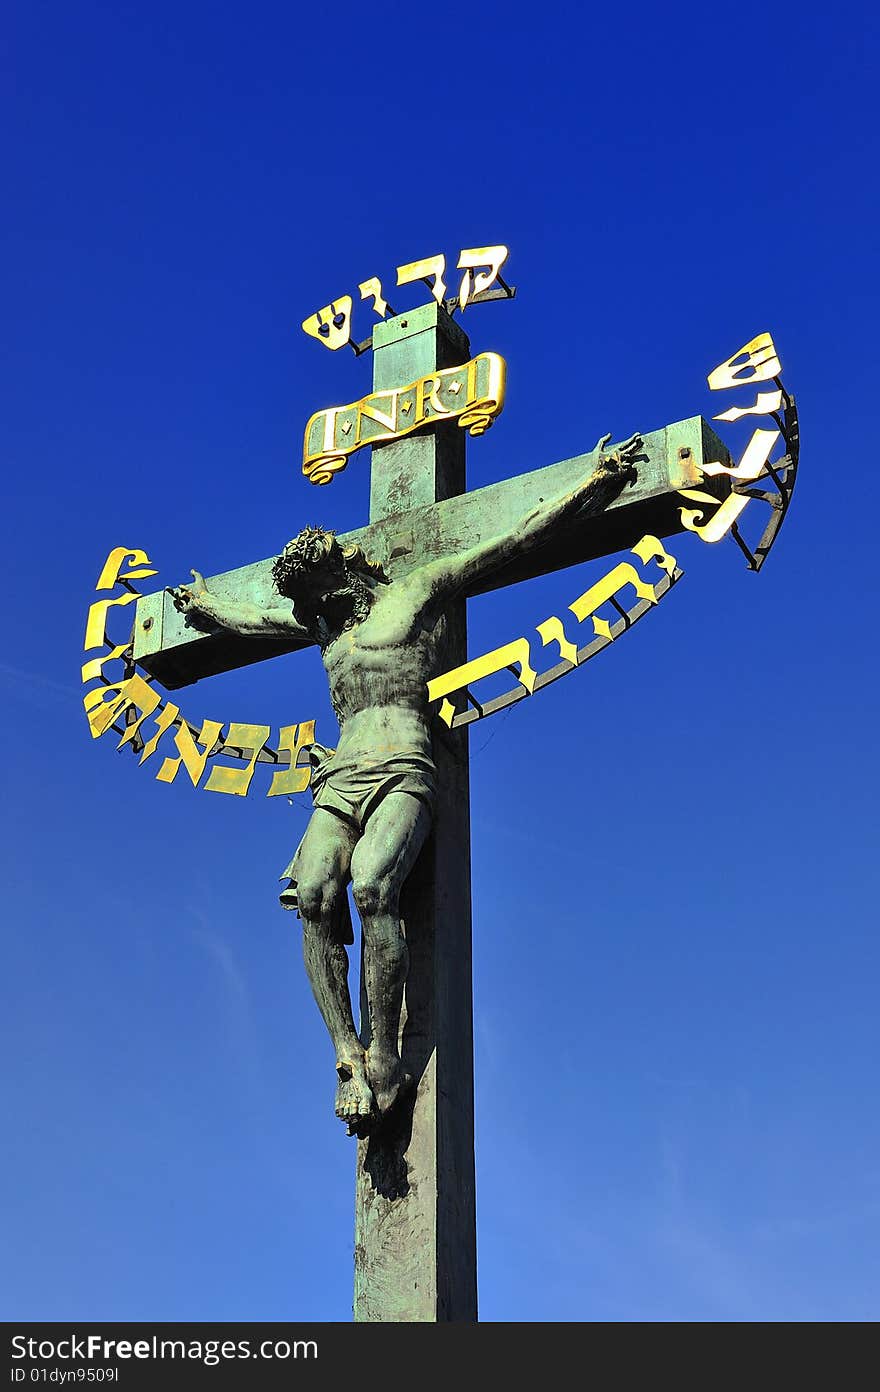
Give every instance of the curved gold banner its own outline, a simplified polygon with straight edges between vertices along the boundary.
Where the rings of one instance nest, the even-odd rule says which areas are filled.
[[[227,722],[205,719],[197,727],[183,716],[178,706],[135,669],[130,638],[116,643],[107,632],[110,611],[133,603],[140,596],[132,581],[157,574],[145,552],[119,546],[109,553],[95,587],[100,592],[122,586],[125,593],[93,601],[88,611],[84,650],[109,649],[82,664],[82,682],[99,682],[84,693],[83,704],[92,736],[95,740],[112,728],[120,738],[116,749],[128,746],[138,754],[141,765],[151,758],[167,734],[161,752],[166,755],[155,774],[158,781],[171,784],[183,768],[194,787],[246,797],[258,763],[275,769],[266,796],[282,796],[305,791],[311,780],[311,766],[299,763],[315,740],[315,720],[279,728],[276,748],[270,747],[271,726],[237,722]],[[104,673],[106,663],[122,663],[122,671],[112,679]],[[210,761],[219,757],[234,760],[233,764],[211,763],[206,780],[201,782]]]
[[[650,582],[629,562],[621,562],[567,607],[579,624],[590,617],[593,637],[581,648],[570,639],[562,619],[554,615],[535,626],[543,647],[556,644],[561,659],[553,668],[539,673],[532,665],[533,640],[523,636],[428,681],[428,702],[441,702],[435,714],[450,728],[459,728],[491,714],[544,687],[596,655],[658,603],[683,574],[674,557],[667,553],[659,539],[646,534],[631,550],[643,567],[653,560],[661,574]],[[517,685],[491,699],[480,700],[471,689],[479,680],[508,671],[516,677]],[[625,610],[618,595],[628,586],[634,590],[637,602]]]
[[[306,425],[303,448],[303,473],[313,484],[326,485],[346,466],[350,455],[362,447],[401,438],[438,420],[457,419],[460,426],[475,437],[484,433],[503,409],[507,368],[502,356],[486,351],[463,365],[435,371],[403,387],[374,392],[359,401],[341,406],[326,408],[313,414]]]
[[[799,463],[799,426],[794,398],[786,391],[781,381],[782,364],[770,332],[760,333],[709,374],[707,380],[710,390],[724,390],[772,380],[777,390],[758,392],[754,402],[731,407],[715,415],[714,419],[732,423],[748,417],[769,416],[776,428],[755,428],[738,464],[705,463],[703,477],[728,476],[733,489],[723,501],[700,488],[679,489],[681,498],[700,504],[699,508],[679,508],[682,526],[708,543],[716,543],[730,534],[744,554],[750,570],[760,570],[773,544],[790,505]],[[769,506],[769,518],[756,545],[748,543],[740,531],[739,521],[753,500]],[[781,440],[786,454],[773,461],[771,455]]]

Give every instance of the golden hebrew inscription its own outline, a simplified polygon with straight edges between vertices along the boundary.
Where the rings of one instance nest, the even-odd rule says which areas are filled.
[[[463,311],[468,303],[490,288],[498,279],[501,268],[505,263],[509,255],[509,249],[505,246],[500,245],[462,250],[458,262],[458,268],[466,268],[459,289],[458,297],[459,307]],[[489,268],[472,277],[471,270],[483,266]]]
[[[116,720],[129,710],[136,709],[140,712],[136,719],[127,725],[117,748],[133,740],[138,733],[143,720],[157,710],[162,703],[160,695],[136,673],[126,679],[107,687],[99,687],[85,694],[84,705],[93,738],[97,738],[113,725]],[[111,692],[117,693],[104,699]]]
[[[697,535],[706,543],[717,543],[727,534],[742,514],[750,501],[748,497],[732,493],[718,506],[718,498],[699,490],[680,490],[680,495],[690,500],[717,507],[715,514],[706,522],[701,522],[705,514],[704,509],[679,509],[683,526]]]
[[[249,749],[251,756],[243,769],[219,765],[213,766],[205,790],[245,796],[249,790],[258,757],[268,740],[271,732],[270,726],[237,723],[232,722],[224,739],[224,746],[230,746],[236,750]]]
[[[379,317],[384,319],[390,310],[388,304],[383,296],[381,282],[378,277],[373,277],[359,284],[358,288],[362,299],[372,298],[374,311]]]
[[[217,742],[223,727],[223,722],[205,719],[198,735],[194,738],[188,726],[185,722],[177,726],[174,735],[174,743],[178,750],[178,758],[166,757],[156,776],[157,780],[172,783],[183,765],[193,785],[197,787],[206,765],[207,761]],[[201,750],[197,749],[196,740],[205,747]]]
[[[749,559],[751,569],[760,566],[738,533],[738,522],[752,498],[744,492],[732,492],[721,502],[714,496],[698,488],[679,490],[682,497],[702,505],[698,509],[680,508],[682,525],[706,542],[715,543],[732,532]],[[758,335],[710,373],[707,380],[711,390],[722,390],[779,378],[782,368],[772,336],[768,333]],[[782,436],[782,429],[757,429],[753,433],[738,465],[734,467],[712,462],[702,465],[703,477],[726,475],[736,483],[754,482],[769,466],[771,452]],[[752,405],[731,407],[715,416],[716,420],[734,422],[748,416],[772,415],[777,421],[786,398],[780,384],[775,391],[758,392]],[[779,492],[779,515],[762,540],[761,557],[766,555],[788,502],[788,492],[785,497]],[[796,468],[797,446],[795,441],[794,454]],[[707,516],[706,507],[715,509]]]
[[[311,720],[297,725],[289,725],[281,728],[279,735],[279,752],[286,749],[289,753],[290,761],[289,770],[280,770],[274,774],[268,791],[267,796],[289,795],[304,791],[309,784],[311,773],[310,767],[298,767],[298,761],[300,752],[315,742],[315,721]]]
[[[126,581],[149,577],[158,573],[144,551],[117,546],[109,555],[100,575],[96,586],[96,590],[111,589],[119,580]],[[136,568],[127,570],[125,575],[120,575],[121,566],[126,562]]]
[[[446,257],[441,254],[413,261],[397,267],[397,286],[422,281],[429,286],[431,294],[437,303],[445,306],[450,313],[487,298],[512,297],[516,291],[504,283],[500,273],[509,256],[509,248],[501,244],[460,250],[457,266],[463,271],[456,298],[446,300]],[[352,297],[346,294],[303,321],[302,328],[311,337],[335,351],[349,343],[358,352],[370,345],[370,340],[358,345],[351,331]],[[358,290],[361,300],[372,300],[375,314],[382,319],[395,312],[384,297],[380,278],[374,275],[359,283]],[[492,295],[487,293],[496,282],[501,288]]]
[[[611,623],[595,611],[611,602],[626,625],[639,613],[623,609],[615,597],[628,585],[634,587],[638,601],[655,606],[678,574],[675,558],[667,553],[658,538],[646,534],[631,551],[644,564],[654,560],[667,577],[654,585],[643,578],[630,562],[622,562],[575,600],[568,608],[580,623],[590,616],[599,646],[612,641],[615,635]],[[469,686],[485,677],[507,670],[514,674],[520,687],[531,695],[543,680],[532,665],[529,639],[521,637],[480,657],[473,659],[428,682],[428,701],[432,702],[442,698],[438,713],[440,719],[449,727],[453,726],[459,713],[448,696],[468,691]],[[591,653],[590,647],[581,651],[569,638],[560,617],[552,616],[535,627],[544,647],[556,643],[563,660],[575,666]]]
[[[201,786],[207,790],[245,796],[250,789],[257,762],[278,765],[278,754],[266,746],[272,730],[269,726],[231,722],[225,741],[222,735],[223,723],[205,720],[200,730],[186,721],[176,703],[165,700],[158,690],[131,668],[131,639],[117,644],[106,635],[108,616],[114,608],[127,606],[139,597],[131,585],[131,592],[94,601],[89,609],[84,646],[86,651],[103,646],[108,651],[82,664],[83,684],[98,680],[101,684],[84,693],[83,703],[93,739],[124,723],[117,749],[129,744],[138,751],[141,765],[155,754],[162,740],[170,736],[177,750],[177,757],[165,757],[156,776],[159,781],[172,783],[183,766],[195,787],[200,785],[208,760],[220,755],[238,760],[242,766],[214,765]],[[292,768],[275,773],[268,795],[302,792],[310,784],[311,766],[296,767],[299,756],[315,739],[315,720],[284,727],[280,731],[280,748],[290,754]],[[104,590],[158,573],[144,552],[119,546],[109,553],[95,588]],[[113,683],[103,673],[107,663],[123,663],[123,675]],[[152,731],[143,727],[148,718],[154,722]]]
[[[719,505],[717,498],[700,490],[684,489],[678,491],[683,498],[717,507],[717,511],[703,524],[704,509],[680,509],[682,524],[686,529],[695,533],[706,543],[716,543],[726,535],[742,515],[750,500],[747,495],[732,493]],[[768,461],[771,452],[781,435],[779,430],[763,430],[759,428],[754,431],[738,466],[730,467],[717,463],[705,463],[702,468],[704,475],[714,476],[725,475],[740,482],[753,481],[758,478]]]
[[[446,292],[444,277],[446,263],[444,255],[440,254],[402,265],[397,267],[397,285],[400,286],[417,281],[427,281],[431,286],[431,292],[437,303],[442,305]]]
[[[518,665],[517,681],[531,695],[538,676],[530,664],[530,650],[528,640],[523,637],[472,660],[428,682],[428,700],[432,701],[464,689],[472,682],[507,669],[514,671]],[[446,724],[451,726],[455,709],[448,700],[444,700],[439,713]]]
[[[655,591],[653,586],[641,578],[633,566],[627,562],[621,562],[601,580],[587,590],[568,607],[579,622],[591,616],[594,629],[597,636],[610,637],[610,629],[608,623],[603,619],[596,617],[596,610],[614,597],[625,585],[630,584],[634,587],[638,597],[656,603]]]
[[[155,731],[145,743],[138,763],[144,763],[155,752],[161,738],[177,721],[180,714],[180,709],[174,702],[168,702],[155,717],[156,727]]]
[[[129,605],[139,596],[131,592],[95,601],[89,609],[84,649],[109,649],[82,664],[83,682],[99,680],[104,684],[86,693],[83,702],[94,739],[124,719],[119,746],[134,744],[142,763],[153,756],[164,737],[171,736],[178,756],[164,758],[156,778],[172,783],[183,766],[195,787],[242,796],[250,790],[257,762],[276,764],[268,797],[303,792],[312,772],[298,757],[315,740],[315,721],[281,727],[279,748],[289,756],[289,766],[278,769],[279,755],[266,747],[271,727],[233,722],[224,740],[222,722],[205,720],[198,731],[131,668],[131,643],[114,643],[106,633],[109,611]],[[556,645],[561,661],[547,673],[535,671],[529,639],[520,637],[427,683],[428,701],[440,701],[439,716],[451,728],[484,713],[468,686],[505,669],[515,675],[517,686],[488,702],[486,714],[536,690],[588,659],[626,630],[665,594],[682,573],[656,537],[644,536],[631,551],[643,565],[653,560],[664,574],[659,583],[649,583],[630,562],[621,562],[567,607],[579,624],[591,619],[594,640],[579,649],[559,616],[550,616],[535,627],[543,648]],[[304,472],[316,482],[327,482],[354,450],[372,442],[401,437],[436,419],[452,419],[475,435],[486,429],[504,405],[505,363],[497,354],[485,353],[459,367],[435,371],[402,388],[376,392],[361,401],[316,413],[308,424],[304,446]],[[783,434],[791,455],[780,474],[792,481],[797,463],[797,423],[793,400],[780,388],[758,393],[753,404],[730,408],[714,418],[732,422],[748,416],[785,414],[780,429],[755,429],[737,466],[708,462],[701,467],[704,477],[726,476],[736,485],[771,477],[778,485],[782,515],[790,497],[791,482],[780,481],[769,462],[772,451]],[[758,569],[776,533],[768,531],[753,556],[734,526],[751,499],[745,492],[733,492],[723,500],[697,488],[679,490],[681,497],[701,505],[698,509],[679,509],[683,527],[713,543],[732,530],[754,569]],[[776,378],[782,369],[771,335],[762,333],[708,375],[709,387],[715,390]],[[462,251],[462,308],[485,292],[499,276],[508,251],[499,245]],[[96,588],[106,590],[157,573],[145,552],[118,546],[108,556]],[[351,300],[345,297],[314,316],[307,331],[336,348],[348,340]],[[435,294],[442,299],[445,258],[435,257],[401,267],[399,283],[433,277]],[[389,312],[378,277],[360,284],[361,298],[372,298],[378,316]],[[130,663],[121,681],[107,683],[104,664],[121,661]],[[219,754],[242,761],[243,767],[214,766],[201,784],[208,761]],[[459,712],[449,697],[466,691],[473,709]],[[639,601],[627,610],[617,597],[630,585]],[[141,727],[152,716],[156,727],[146,740]],[[600,613],[609,604],[618,613]],[[705,508],[715,509],[704,522]]]
[[[542,640],[542,644],[546,646],[553,642],[557,643],[561,659],[571,662],[574,666],[577,662],[578,650],[576,645],[567,638],[562,621],[554,615],[536,626],[537,631]]]
[[[660,568],[671,578],[675,573],[677,565],[676,559],[667,552],[658,538],[651,534],[645,534],[631,549],[632,553],[645,564],[650,560],[654,560]]]
[[[707,378],[710,390],[728,389],[746,384],[774,379],[780,375],[782,369],[771,335],[763,332],[751,340],[737,353],[713,370]]]
[[[346,345],[351,338],[351,326],[352,296],[344,295],[302,322],[304,332],[334,351]]]
[[[101,678],[103,674],[103,667],[106,662],[117,660],[123,657],[128,651],[128,642],[114,646],[109,652],[98,658],[93,659],[83,664],[81,671],[81,679],[84,684],[96,678]]]
[[[438,419],[457,419],[460,426],[474,436],[484,433],[504,407],[506,366],[502,357],[487,351],[464,364],[429,374],[403,387],[375,392],[356,402],[315,412],[306,425],[303,447],[303,473],[313,484],[326,485],[345,467],[351,454],[364,446],[403,437],[415,430]]]
[[[758,415],[771,414],[779,411],[782,407],[783,396],[781,389],[772,392],[758,393],[754,404],[746,407],[731,407],[726,411],[715,415],[714,419],[719,421],[734,422],[747,415],[753,414]]]
[[[591,617],[594,635],[611,642],[614,636],[611,623],[597,614],[597,610],[610,602],[621,613],[626,613],[616,601],[617,596],[628,585],[632,585],[638,599],[655,606],[659,599],[658,588],[641,577],[631,563],[621,562],[574,601],[568,608],[579,622]],[[658,539],[650,534],[645,536],[632,548],[632,552],[644,564],[653,559],[670,577],[675,573],[676,559],[667,553]],[[539,632],[547,626],[541,625]]]
[[[769,459],[772,450],[781,437],[781,432],[777,429],[765,430],[758,427],[753,433],[739,464],[734,467],[712,462],[704,463],[702,470],[704,474],[712,476],[726,475],[740,481],[752,481],[758,478]]]
[[[104,645],[106,640],[106,628],[108,612],[112,607],[123,607],[132,603],[139,597],[136,593],[127,593],[119,597],[92,602],[88,612],[84,646],[87,651]]]

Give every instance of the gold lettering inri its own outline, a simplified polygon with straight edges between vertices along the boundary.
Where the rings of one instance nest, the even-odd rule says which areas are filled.
[[[506,364],[498,354],[486,352],[459,366],[435,371],[403,387],[375,392],[359,401],[318,411],[309,420],[305,430],[303,450],[303,473],[314,484],[327,484],[347,465],[349,455],[364,446],[399,438],[435,421],[457,419],[459,426],[475,436],[484,433],[504,407]]]

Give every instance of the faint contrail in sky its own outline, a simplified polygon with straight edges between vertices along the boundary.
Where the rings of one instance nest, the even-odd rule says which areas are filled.
[[[25,684],[31,688],[36,687],[49,692],[58,697],[62,697],[67,701],[78,698],[80,694],[80,688],[74,683],[62,683],[40,673],[18,668],[4,663],[0,663],[0,679],[8,685]]]

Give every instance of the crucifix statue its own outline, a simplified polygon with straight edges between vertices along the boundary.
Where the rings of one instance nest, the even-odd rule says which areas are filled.
[[[476,1309],[468,732],[461,722],[432,715],[428,686],[433,677],[467,663],[466,602],[470,596],[631,547],[644,533],[668,537],[683,529],[679,490],[700,486],[727,497],[730,478],[704,479],[705,460],[729,460],[728,451],[700,416],[611,446],[606,435],[592,452],[469,492],[465,482],[465,431],[444,411],[439,376],[463,365],[478,380],[467,337],[442,302],[433,302],[375,325],[373,399],[357,420],[383,420],[391,397],[405,413],[414,387],[416,407],[405,429],[378,435],[372,444],[370,524],[344,536],[306,526],[269,559],[138,599],[133,654],[139,666],[170,688],[310,645],[320,647],[340,730],[336,749],[314,744],[310,752],[314,808],[303,839],[286,870],[280,902],[301,917],[306,969],[335,1050],[337,1114],[358,1139],[355,1263],[356,1320],[475,1320]],[[347,890],[350,883],[363,930],[360,1026],[349,995],[347,947],[354,941]],[[314,426],[329,481],[342,459],[332,420]]]
[[[514,527],[446,557],[426,558],[395,581],[358,546],[342,547],[333,533],[309,525],[286,545],[272,568],[278,602],[262,606],[213,594],[198,571],[193,571],[195,584],[172,591],[177,608],[197,622],[208,622],[238,635],[311,641],[320,647],[340,732],[338,748],[312,747],[314,813],[284,876],[291,881],[280,897],[284,907],[297,910],[303,922],[305,968],[336,1053],[336,1112],[351,1134],[364,1135],[389,1113],[413,1081],[400,1058],[399,1033],[408,955],[400,908],[401,891],[431,829],[437,789],[427,682],[437,671],[438,644],[449,605],[505,567],[553,540],[559,526],[599,512],[637,476],[638,434],[607,455],[608,434],[598,444],[594,469],[578,487],[529,509]],[[353,941],[347,894],[349,881],[362,925],[368,1045],[358,1036],[349,990],[347,945]]]

